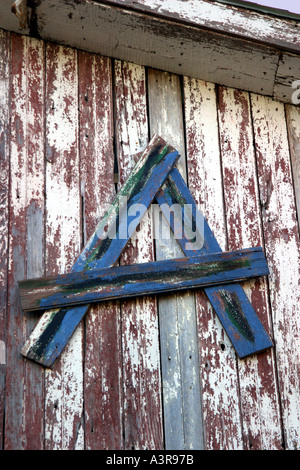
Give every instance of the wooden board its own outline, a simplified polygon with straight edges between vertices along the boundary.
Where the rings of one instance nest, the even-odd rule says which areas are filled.
[[[278,69],[276,75],[274,90],[274,98],[285,103],[294,103],[293,96],[295,91],[294,82],[298,81],[300,76],[299,73],[299,55],[291,54],[286,52],[281,54],[278,65]],[[299,98],[299,93],[296,93],[296,97]],[[299,101],[297,100],[297,101],[299,105]]]
[[[147,147],[124,185],[98,225],[94,233],[73,266],[72,271],[76,272],[86,268],[111,266],[117,261],[128,240],[154,198],[156,193],[167,177],[170,171],[178,158],[178,153],[156,134]],[[71,309],[45,313],[29,339],[22,350],[23,355],[44,365],[51,366],[67,344],[87,310],[88,306],[78,307]],[[134,211],[137,204],[140,209]],[[60,216],[56,216],[57,221]]]
[[[11,97],[11,119],[10,152],[5,155],[10,157],[9,189],[10,193],[9,228],[8,288],[8,302],[6,332],[7,364],[6,370],[5,411],[5,448],[14,450],[23,449],[42,449],[44,440],[44,392],[43,373],[36,364],[31,364],[20,357],[20,349],[26,335],[30,334],[31,329],[36,318],[25,318],[20,309],[17,293],[17,281],[26,277],[44,275],[44,167],[44,82],[44,45],[41,41],[17,35],[11,35],[11,91],[7,98]]]
[[[293,176],[294,188],[296,201],[298,220],[298,225],[300,230],[300,108],[295,106],[286,106],[286,115],[288,132],[291,160]]]
[[[239,284],[233,284],[224,287],[221,283],[215,287],[208,286],[204,290],[215,310],[222,324],[237,352],[240,358],[255,354],[271,347],[272,342],[262,326],[256,314],[248,300],[243,290]],[[164,211],[167,204],[171,207],[176,204],[180,206],[181,210],[178,215],[182,221],[184,217],[185,206],[189,206],[192,213],[190,217],[195,227],[197,224],[197,209],[194,201],[188,189],[176,168],[171,174],[163,187],[157,197],[158,202]],[[189,245],[200,245],[200,242],[187,243],[187,238],[184,236],[178,240],[182,249],[188,255],[195,252],[199,255],[220,251],[220,248],[206,221],[203,229],[204,237],[203,246],[199,249],[190,249]],[[175,231],[177,213],[172,221],[172,230]],[[201,227],[198,230],[200,233]]]
[[[4,435],[5,393],[6,359],[6,326],[7,304],[7,281],[9,226],[8,228],[9,198],[9,161],[10,103],[10,34],[1,30],[0,35],[0,137],[0,231],[1,235],[0,240],[0,346],[1,350],[0,371],[0,449],[3,450],[4,444]]]
[[[45,236],[46,248],[46,274],[62,273],[69,270],[73,260],[79,254],[81,241],[80,200],[79,169],[78,131],[78,82],[77,51],[53,44],[46,44],[46,140],[45,144],[46,168],[46,232]],[[82,368],[83,354],[83,330],[81,324],[65,350],[63,355],[52,370],[45,370],[45,449],[62,449],[66,450],[83,448],[83,429],[81,425],[83,410],[83,372]],[[56,311],[50,313],[55,316]]]
[[[0,349],[0,381],[3,385],[2,418],[0,410],[0,442],[4,449],[76,448],[97,449],[163,449],[170,441],[196,448],[191,431],[196,428],[195,435],[206,449],[299,449],[299,255],[299,220],[296,215],[299,107],[286,107],[260,96],[251,96],[252,107],[249,111],[248,93],[225,88],[190,78],[155,72],[154,86],[156,95],[163,79],[165,97],[157,107],[156,122],[169,132],[171,118],[183,123],[183,132],[173,133],[175,145],[186,149],[188,186],[199,208],[207,220],[223,251],[258,245],[265,247],[271,273],[267,281],[252,282],[242,286],[275,344],[274,350],[239,361],[210,303],[201,291],[190,297],[177,295],[173,315],[177,316],[177,326],[170,325],[163,339],[158,328],[158,310],[155,299],[120,302],[113,308],[110,303],[93,307],[83,321],[83,345],[70,354],[75,367],[58,367],[52,381],[44,380],[44,368],[20,356],[21,348],[38,318],[35,314],[21,314],[16,280],[68,271],[61,261],[60,248],[63,244],[70,260],[68,237],[74,238],[80,253],[115,196],[114,173],[114,150],[118,158],[120,186],[131,167],[133,154],[141,152],[149,140],[148,123],[147,69],[136,65],[118,62],[112,71],[109,59],[80,52],[67,53],[67,48],[61,48],[56,60],[43,50],[55,45],[2,32],[0,75],[2,125],[0,133],[0,220],[1,282],[7,283],[7,293],[0,287],[4,308],[0,313],[0,341],[5,339],[5,351]],[[154,261],[155,253],[150,235],[155,220],[149,210],[119,264]],[[78,142],[75,159],[70,147],[75,138],[73,125],[62,145],[72,155],[65,159],[62,151],[57,153],[58,162],[47,162],[49,142],[57,124],[67,126],[70,114],[77,129]],[[44,200],[51,197],[52,179],[60,181],[63,194],[71,197],[71,213],[55,223],[54,202],[47,223]],[[54,95],[45,90],[44,79],[50,80],[51,65],[61,61],[66,71],[74,70],[66,81],[55,71],[59,107],[44,98]],[[44,222],[55,234],[63,226],[65,231],[57,243],[57,266],[52,235],[42,237]],[[76,162],[77,177],[70,168],[72,182],[58,179],[68,161]],[[163,393],[179,391],[173,415],[167,410],[175,401],[164,404]],[[47,239],[53,258],[46,271],[44,260]],[[67,94],[73,100],[63,113],[60,106]],[[189,308],[196,299],[197,324]],[[115,94],[113,126],[112,98],[111,86]],[[166,348],[160,352],[159,342],[165,339]],[[180,356],[173,353],[181,349],[189,352]],[[183,108],[185,120],[177,120]],[[160,355],[169,369],[161,367]],[[46,163],[48,185],[44,185]],[[200,426],[204,410],[204,431]],[[72,90],[63,84],[70,81]],[[2,130],[9,138],[3,141]]]
[[[131,300],[120,302],[121,316],[122,346],[123,406],[124,440],[124,448],[128,450],[137,449],[160,449],[164,448],[161,370],[159,344],[158,311],[156,297],[148,296],[141,299]],[[115,118],[116,140],[116,154],[118,162],[119,187],[121,187],[134,166],[137,157],[147,144],[148,136],[146,71],[143,67],[125,62],[116,61],[114,70],[115,82]],[[155,257],[153,238],[151,208],[144,215],[135,233],[122,253],[120,260],[121,265],[154,261]]]
[[[249,246],[263,246],[264,241],[260,216],[260,206],[255,157],[255,148],[253,144],[253,134],[250,103],[248,94],[237,90],[218,87],[218,99],[220,145],[222,160],[222,169],[228,240],[228,249],[232,250],[239,249]],[[239,381],[244,444],[246,449],[283,449],[280,420],[280,406],[277,388],[276,357],[273,349],[242,361],[238,361]],[[262,278],[251,282],[244,283],[243,287],[253,307],[269,335],[273,340],[272,322],[269,304],[267,280]],[[268,406],[263,405],[268,402]]]
[[[243,449],[239,393],[238,375],[235,351],[223,329],[220,322],[204,292],[197,292],[196,298],[197,318],[198,325],[197,336],[199,343],[200,371],[206,443],[206,449]],[[214,84],[190,78],[184,76],[184,100],[188,174],[189,188],[199,210],[208,222],[210,227],[222,250],[227,250],[226,241],[225,212],[224,207],[222,173],[220,154],[216,88]]]
[[[293,80],[300,79],[296,72],[299,68],[299,41],[297,29],[298,25],[295,21],[273,17],[233,6],[204,1],[175,2],[124,1],[98,1],[82,0],[74,6],[64,0],[46,0],[29,7],[29,26],[23,34],[34,34],[41,38],[80,49],[184,75],[191,76],[223,85],[234,87],[282,99],[286,102],[291,102],[287,86],[281,87],[286,78],[283,73],[276,74],[283,55],[289,60],[290,52],[294,53],[296,66],[292,65],[288,73]],[[20,30],[19,22],[11,12],[10,0],[2,0],[5,4],[0,19],[0,27],[17,32]]]
[[[157,135],[154,135],[128,178],[117,195],[111,206],[102,219],[95,233],[91,238],[85,247],[81,255],[76,262],[73,269],[77,271],[84,269],[91,269],[95,267],[99,268],[112,265],[117,262],[123,250],[155,196],[160,187],[166,179],[170,171],[176,162],[179,156],[178,151],[169,145]]]
[[[6,326],[7,304],[7,278],[8,256],[8,234],[9,188],[9,139],[8,137],[10,130],[9,124],[10,120],[10,61],[10,34],[1,30],[0,37],[0,55],[1,59],[0,72],[0,120],[1,122],[0,133],[0,227],[1,238],[0,239],[0,339],[1,350],[0,373],[0,449],[2,450],[4,446],[4,436],[5,394],[6,356]]]
[[[257,11],[250,11],[247,4],[242,8],[216,2],[208,2],[204,0],[189,0],[187,3],[180,0],[173,0],[169,3],[164,0],[108,0],[105,2],[118,7],[131,8],[137,11],[150,13],[158,17],[162,17],[166,20],[178,20],[195,26],[207,28],[218,32],[231,34],[237,36],[250,40],[256,40],[262,43],[289,50],[299,51],[299,38],[295,38],[296,32],[296,22],[286,19],[279,18],[274,15],[264,15]],[[94,0],[100,4],[102,0]]]
[[[278,371],[279,387],[279,393],[281,402],[284,444],[286,449],[298,449],[300,444],[299,437],[300,420],[299,357],[300,346],[299,339],[299,312],[300,293],[299,288],[300,246],[291,168],[284,105],[258,95],[253,95],[251,99],[257,157],[257,164],[264,237],[267,257],[270,270],[269,283],[271,308],[276,349],[276,362]]]
[[[95,55],[79,52],[78,59],[79,101],[80,169],[82,244],[86,245],[109,206],[115,198],[113,136],[114,138],[113,115],[112,67],[110,59]],[[84,363],[84,424],[85,448],[98,450],[109,449],[121,449],[123,444],[122,382],[120,321],[119,317],[120,311],[118,304],[107,303],[91,306],[84,320],[85,332]],[[110,350],[110,355],[106,354],[106,350]]]
[[[115,8],[107,4],[81,0],[74,10],[73,5],[63,0],[45,0],[35,7],[35,28],[41,38],[96,53],[175,73],[192,76],[222,84],[272,96],[280,52],[275,48],[257,42],[239,38],[231,34],[225,34],[196,26],[175,21],[169,21],[150,15],[121,8]]]
[[[20,299],[23,310],[27,311],[51,309],[55,308],[102,301],[165,293],[216,285],[220,285],[250,278],[268,275],[268,267],[261,247],[233,252],[219,253],[153,262],[144,263],[112,268],[79,272],[69,274],[24,280],[19,282]]]
[[[180,450],[185,449],[202,449],[204,445],[199,364],[194,293],[187,293],[174,296],[167,296],[159,299],[159,317],[163,394],[165,441],[166,449]],[[149,70],[148,75],[149,113],[150,132],[159,132],[179,150],[181,157],[177,165],[181,173],[185,178],[186,173],[185,150],[181,87],[179,77],[165,72]],[[164,219],[160,220],[159,209],[154,206],[154,218],[156,259],[161,260],[184,256],[177,241],[172,238],[169,225]]]

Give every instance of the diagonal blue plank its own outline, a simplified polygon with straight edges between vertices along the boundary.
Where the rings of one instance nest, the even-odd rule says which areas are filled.
[[[181,235],[177,239],[186,256],[197,256],[222,251],[211,230],[205,218],[201,215],[191,194],[186,184],[176,168],[170,174],[166,182],[155,197],[162,211],[167,218],[174,233],[179,231]],[[243,358],[260,352],[270,348],[273,344],[247,297],[241,285],[235,284],[220,285],[213,287],[208,287],[204,289],[212,305],[239,357]],[[170,212],[171,207],[175,209]]]
[[[150,204],[179,157],[178,152],[155,134],[132,171],[129,177],[101,221],[73,267],[72,272],[77,272],[85,269],[100,268],[112,266],[118,259],[132,234],[136,228]],[[79,323],[88,310],[89,305],[46,311],[41,318],[22,350],[24,356],[48,367],[52,366],[63,350],[76,329]],[[137,204],[139,208],[138,215],[130,216],[130,211]],[[124,211],[124,200],[126,202]]]

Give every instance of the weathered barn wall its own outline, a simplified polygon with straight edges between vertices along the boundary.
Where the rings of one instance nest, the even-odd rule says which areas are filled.
[[[295,104],[292,100],[292,85],[299,80],[300,56],[299,15],[291,18],[261,12],[208,0],[103,0],[76,0],[76,2],[67,0],[17,0],[24,5],[28,3],[27,12],[20,20],[12,11],[15,0],[2,0],[2,7],[0,11],[0,28],[68,46],[157,69],[161,69],[176,74],[192,76],[224,86],[237,88],[271,97],[284,103]]]
[[[0,446],[5,449],[273,449],[300,449],[300,327],[299,163],[300,107],[285,105],[263,96],[147,68],[20,35],[0,31],[0,228],[0,346]],[[265,327],[274,340],[275,348],[252,358],[239,360],[203,292],[108,303],[92,307],[53,369],[45,369],[21,356],[20,351],[38,319],[38,314],[24,314],[20,308],[17,281],[24,278],[68,271],[134,163],[134,155],[142,151],[155,131],[181,152],[179,168],[222,248],[230,250],[255,246],[264,246],[270,270],[269,278],[244,283],[244,288]],[[120,263],[127,264],[178,256],[180,251],[175,241],[153,240],[154,214],[150,209],[139,230],[120,259]],[[118,184],[113,178],[118,161]]]

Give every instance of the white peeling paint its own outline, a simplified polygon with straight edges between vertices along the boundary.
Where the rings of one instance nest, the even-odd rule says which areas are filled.
[[[6,363],[6,349],[5,342],[1,340],[0,343],[0,365],[5,365]]]
[[[248,94],[233,89],[221,88],[219,92],[219,98],[220,108],[219,112],[220,140],[222,148],[222,164],[224,179],[224,190],[226,202],[226,218],[228,229],[229,249],[239,249],[251,246],[263,246],[263,239],[260,215],[259,198],[257,183],[256,167],[250,104]],[[277,391],[275,358],[272,350],[268,354],[269,370],[263,362],[264,358],[253,357],[238,361],[240,391],[245,442],[248,447],[255,438],[255,446],[263,446],[267,449],[276,448],[281,445],[281,430],[279,400]],[[260,279],[259,291],[261,296],[257,298],[257,279],[243,283],[244,290],[254,308],[258,308],[261,318],[271,326],[267,286],[264,279]],[[262,380],[262,373],[270,374],[267,381]],[[271,405],[267,409],[262,404],[267,402]]]
[[[200,351],[204,418],[206,437],[206,445],[208,449],[216,447],[237,449],[242,447],[242,434],[238,391],[238,381],[234,349],[231,344],[211,306],[204,295],[199,292],[196,297]],[[222,249],[226,249],[226,236],[219,141],[219,134],[215,85],[188,77],[184,77],[185,116],[186,124],[188,176],[189,186],[200,211],[208,221],[209,225]]]
[[[47,161],[46,172],[46,205],[47,215],[46,238],[47,242],[46,263],[57,272],[68,272],[76,259],[80,248],[80,207],[79,162],[77,136],[78,116],[77,55],[76,51],[60,47],[56,49],[54,61],[51,67],[55,67],[54,85],[50,96],[48,90],[48,100],[52,105],[52,109],[48,109],[46,124],[47,128],[47,145],[51,152],[51,160]],[[83,357],[82,326],[80,325],[68,343],[53,371],[46,369],[46,420],[48,415],[55,415],[57,419],[52,419],[47,422],[45,433],[46,444],[47,448],[69,449],[74,447],[79,448],[83,446],[83,428],[80,424],[83,411]],[[49,58],[50,48],[55,47],[49,45],[47,51],[47,64],[50,68]]]
[[[119,113],[117,117],[119,124],[117,137],[120,147],[119,151],[122,153],[122,158],[119,157],[119,161],[124,173],[124,180],[128,177],[135,163],[134,158],[129,158],[143,151],[146,147],[148,143],[148,131],[146,115],[146,98],[145,94],[141,94],[140,86],[145,80],[145,68],[131,63],[126,63],[126,67],[122,66],[122,62],[115,61],[116,87],[124,93],[118,97],[119,103]],[[129,90],[130,95],[126,96]],[[135,98],[130,100],[130,96]]]
[[[149,11],[167,16],[178,18],[183,21],[191,23],[198,26],[217,28],[220,32],[224,32],[224,29],[232,34],[236,34],[265,42],[280,40],[282,35],[288,41],[294,42],[295,38],[293,28],[294,22],[278,18],[272,16],[249,10],[245,11],[244,9],[230,5],[226,5],[215,2],[209,3],[202,0],[191,0],[187,1],[175,0],[142,0],[129,2],[135,8]],[[118,3],[128,5],[128,0],[119,0]]]
[[[122,343],[123,357],[123,376],[125,380],[124,397],[124,420],[129,423],[134,417],[137,422],[133,426],[132,432],[136,433],[138,426],[141,441],[131,442],[136,447],[154,448],[162,443],[162,414],[158,319],[156,303],[154,297],[147,297],[133,299],[129,302],[121,302],[121,312],[123,339]],[[120,188],[129,175],[135,165],[139,153],[144,150],[149,141],[148,130],[146,94],[146,79],[144,67],[139,66],[124,62],[115,61],[115,70],[116,88],[117,94],[116,105],[117,153],[119,165]],[[146,263],[154,260],[151,208],[145,214],[138,228],[131,238],[128,249],[124,250],[120,259],[120,264]],[[143,416],[146,409],[150,412],[149,418],[146,423]],[[127,415],[132,406],[134,410],[132,416]],[[126,435],[125,442],[132,438]],[[131,424],[127,431],[130,433]]]
[[[257,95],[252,95],[252,101],[255,135],[258,152],[259,181],[264,205],[264,225],[266,249],[266,253],[270,269],[269,283],[276,349],[276,355],[279,378],[279,388],[282,406],[284,431],[287,448],[291,449],[300,448],[300,410],[299,406],[300,400],[299,377],[300,323],[299,315],[300,293],[299,277],[300,271],[300,258],[299,237],[291,170],[284,108],[282,104]]]
[[[38,40],[31,38],[24,38],[25,45],[24,50],[23,67],[18,74],[13,74],[12,87],[19,99],[14,100],[14,109],[12,115],[11,140],[11,192],[15,197],[13,208],[16,217],[24,210],[30,200],[35,200],[37,204],[40,204],[43,188],[41,187],[43,172],[43,167],[42,165],[44,153],[43,143],[40,138],[40,133],[33,128],[36,124],[36,111],[31,100],[33,92],[34,78],[29,82],[28,77],[36,77],[36,80],[40,80],[43,67],[43,49],[42,45]],[[42,87],[39,83],[39,91],[40,95],[38,98],[42,103],[43,97],[43,92]],[[40,119],[43,124],[43,117],[41,114]],[[32,60],[34,55],[36,63]],[[35,150],[30,153],[30,148]]]

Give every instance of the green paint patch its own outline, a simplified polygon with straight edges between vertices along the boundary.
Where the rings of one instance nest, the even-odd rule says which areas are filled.
[[[216,294],[221,302],[223,308],[227,314],[233,324],[244,338],[253,343],[255,342],[255,336],[245,315],[242,306],[238,297],[236,293],[225,290],[218,290]]]
[[[164,283],[165,282],[183,282],[189,280],[195,280],[201,278],[209,277],[224,272],[228,272],[251,266],[251,264],[248,259],[239,259],[237,260],[226,260],[219,262],[213,262],[187,265],[187,267],[183,267],[172,269],[171,267],[166,270],[148,271],[137,275],[120,273],[114,277],[113,282],[110,278],[110,276],[100,279],[96,277],[88,279],[64,286],[63,283],[60,287],[62,292],[69,292],[78,293],[100,288],[121,286],[127,284],[132,284],[150,282]]]

